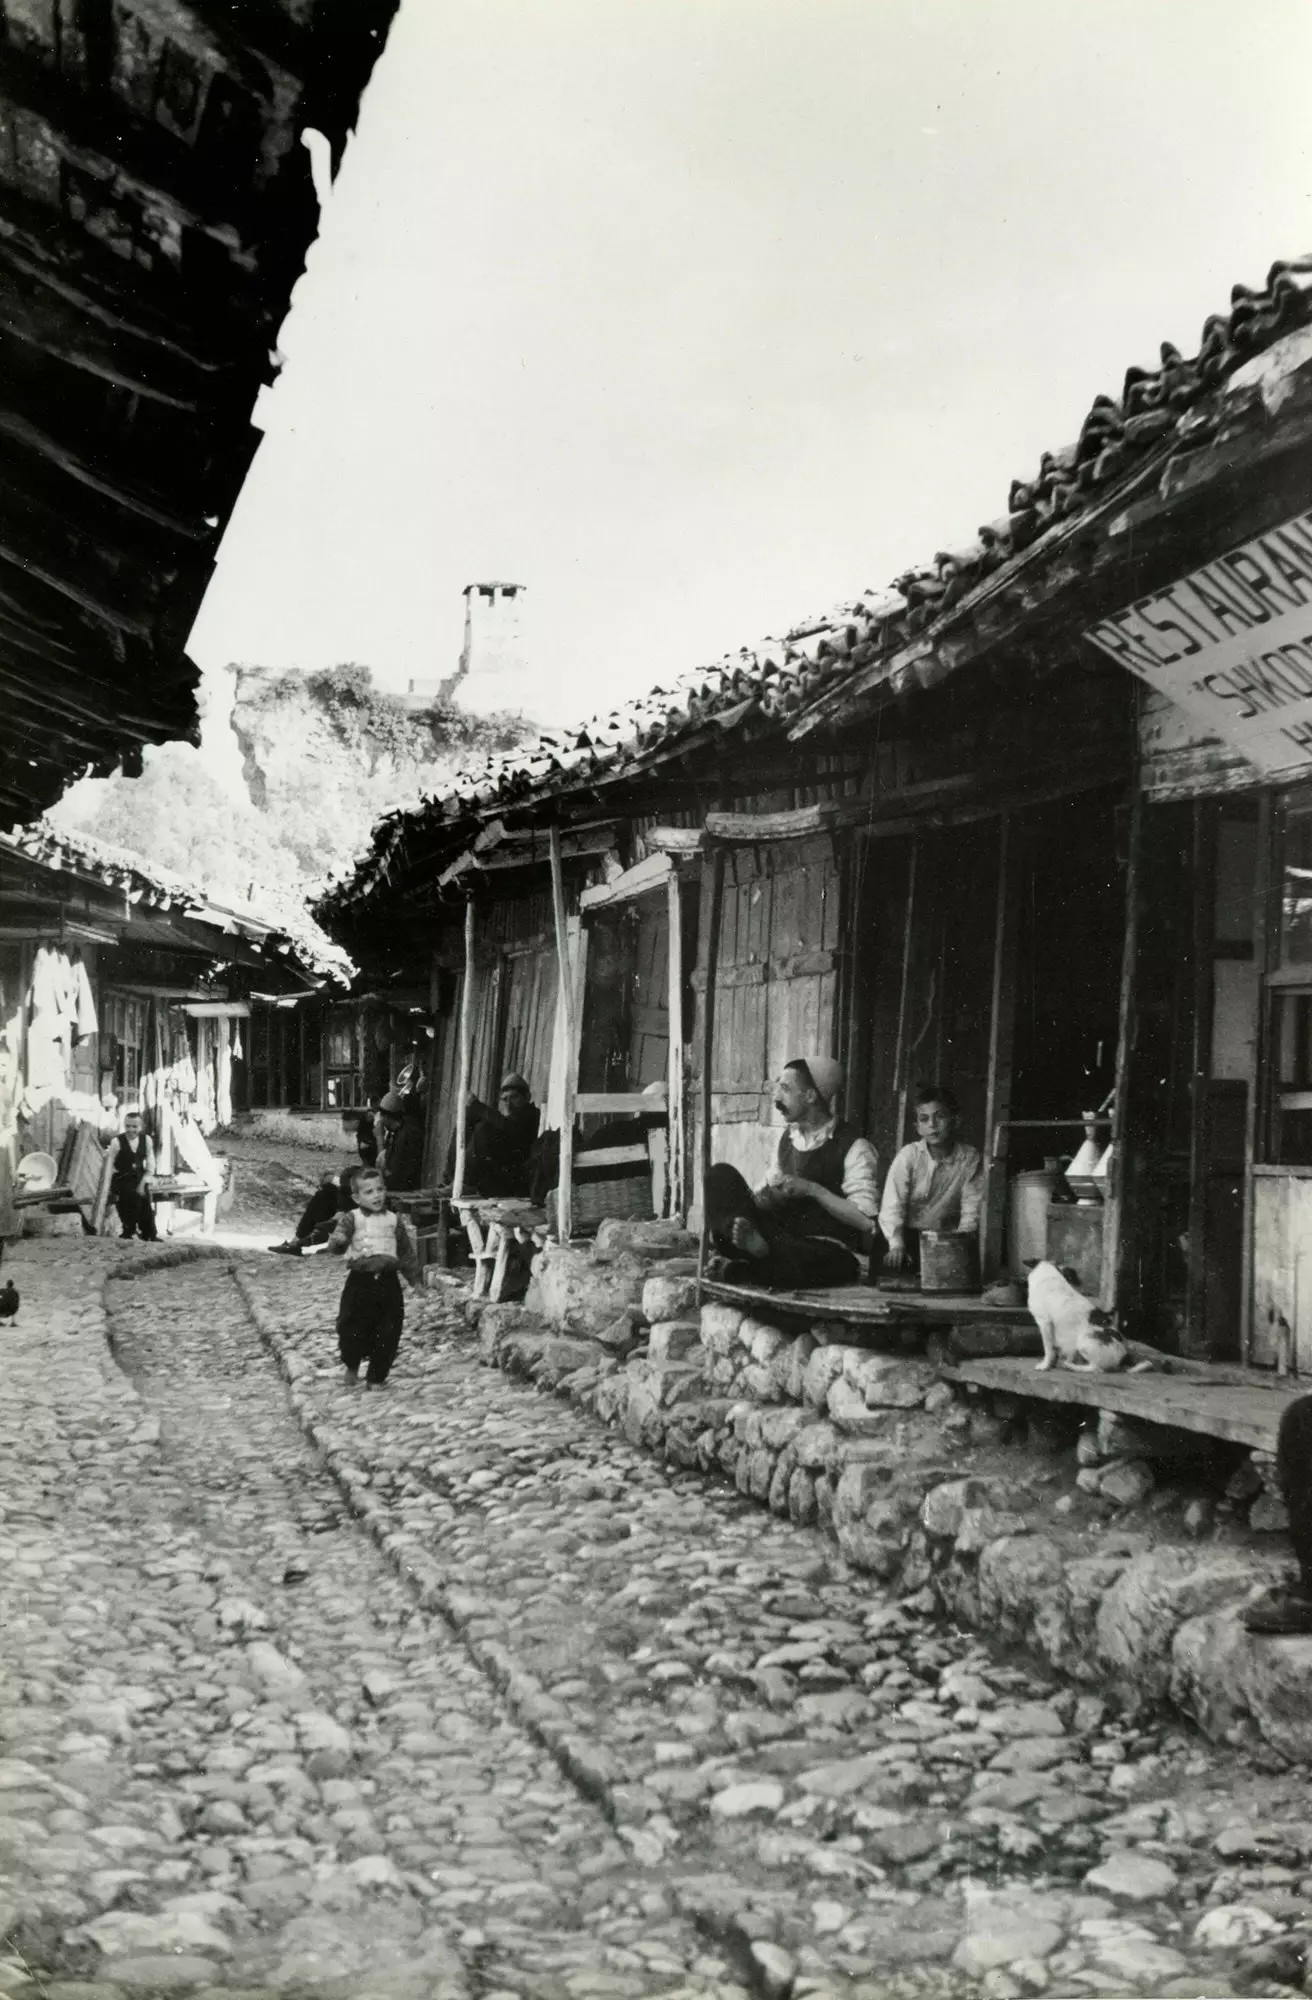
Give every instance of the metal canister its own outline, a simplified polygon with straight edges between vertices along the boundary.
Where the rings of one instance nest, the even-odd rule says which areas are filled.
[[[974,1232],[958,1232],[922,1230],[920,1234],[920,1259],[921,1289],[923,1293],[972,1294],[980,1290],[979,1252],[978,1237]]]

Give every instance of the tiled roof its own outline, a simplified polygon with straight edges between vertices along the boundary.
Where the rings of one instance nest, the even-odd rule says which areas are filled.
[[[1288,333],[1312,323],[1312,256],[1274,264],[1262,289],[1234,286],[1229,314],[1209,316],[1193,358],[1163,342],[1159,367],[1128,369],[1119,397],[1097,396],[1074,444],[1043,454],[1036,475],[1011,483],[1007,513],[979,530],[977,541],[963,549],[939,552],[928,566],[903,573],[888,590],[870,592],[784,634],[673,681],[585,725],[494,756],[464,772],[444,795],[377,823],[369,852],[316,906],[327,919],[373,894],[404,850],[408,828],[458,822],[628,775],[677,751],[712,725],[733,729],[784,723],[854,670],[869,667],[930,630],[946,611],[1044,537],[1103,500],[1186,425],[1194,438],[1206,432],[1200,414],[1229,375]]]
[[[353,970],[349,956],[325,934],[303,909],[232,908],[216,901],[193,882],[147,863],[142,857],[86,835],[59,830],[44,819],[0,836],[0,856],[9,853],[40,867],[122,890],[135,906],[164,913],[174,911],[248,943],[266,957],[288,960],[313,980],[348,984]]]

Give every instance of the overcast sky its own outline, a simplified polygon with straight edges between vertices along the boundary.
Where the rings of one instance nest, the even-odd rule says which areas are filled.
[[[261,410],[267,429],[191,645],[201,665],[369,663],[389,686],[452,671],[461,642],[462,585],[489,577],[527,584],[526,623],[544,720],[579,718],[892,578],[1005,512],[1009,482],[1076,435],[1090,402],[1170,338],[1190,353],[1235,280],[1261,284],[1272,260],[1312,249],[1307,78],[1312,72],[1312,4],[1297,0],[829,0],[404,0],[281,340],[288,366]]]

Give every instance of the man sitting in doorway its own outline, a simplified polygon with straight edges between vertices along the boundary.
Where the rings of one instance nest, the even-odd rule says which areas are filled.
[[[934,1083],[918,1090],[915,1103],[917,1139],[899,1150],[889,1170],[879,1214],[879,1226],[886,1245],[883,1262],[885,1270],[919,1269],[919,1237],[922,1230],[969,1233],[976,1231],[985,1189],[980,1151],[958,1140],[959,1104],[952,1090]]]
[[[776,1083],[775,1107],[787,1121],[767,1183],[753,1192],[736,1168],[722,1163],[709,1168],[704,1193],[708,1235],[724,1261],[718,1274],[732,1281],[785,1289],[860,1283],[875,1227],[879,1164],[872,1144],[832,1109],[843,1084],[840,1065],[829,1057],[796,1058],[786,1064]]]
[[[531,1157],[539,1133],[540,1110],[531,1100],[530,1086],[522,1075],[512,1072],[502,1077],[496,1108],[487,1107],[471,1095],[467,1110],[465,1175],[463,1194],[493,1199],[529,1196]],[[448,1163],[448,1179],[454,1179],[454,1138]]]
[[[301,1255],[306,1249],[326,1245],[340,1215],[349,1212],[353,1206],[355,1177],[361,1170],[360,1164],[346,1168],[339,1176],[329,1172],[321,1177],[320,1185],[307,1204],[291,1238],[270,1246],[272,1253],[283,1255]]]

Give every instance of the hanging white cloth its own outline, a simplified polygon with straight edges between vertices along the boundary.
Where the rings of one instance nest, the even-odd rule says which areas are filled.
[[[66,1011],[67,991],[67,959],[54,949],[43,945],[36,954],[28,997],[30,1013],[27,1042],[27,1088],[39,1101],[48,1093],[63,1090],[66,1081],[72,1022]]]
[[[91,982],[83,959],[79,955],[73,967],[74,989],[74,1020],[78,1041],[86,1040],[98,1033],[98,1020]]]

